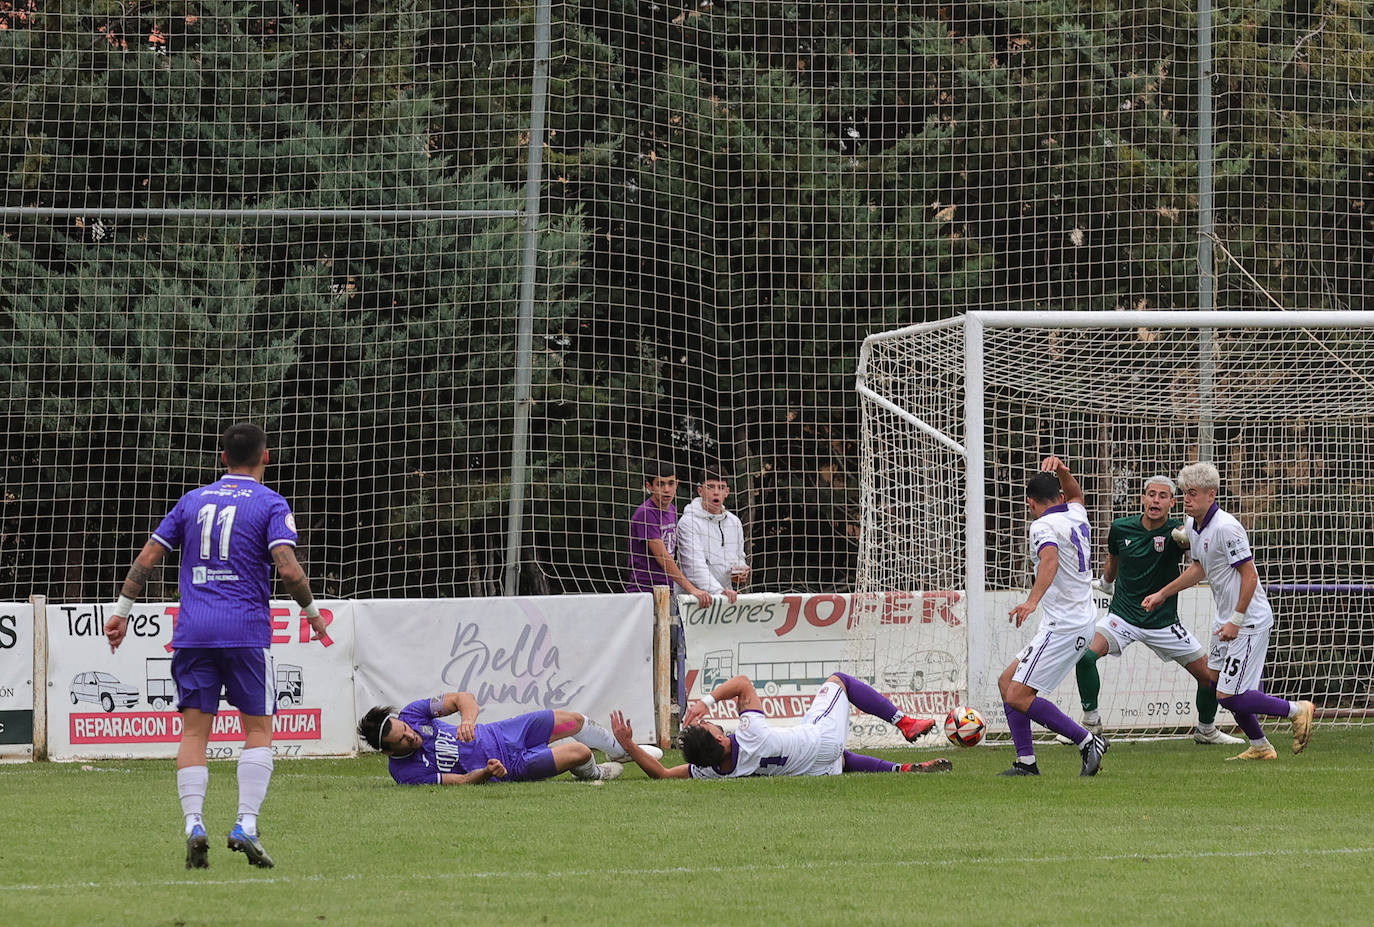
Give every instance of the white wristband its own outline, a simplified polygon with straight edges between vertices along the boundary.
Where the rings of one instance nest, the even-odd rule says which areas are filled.
[[[1239,611],[1234,611],[1229,620],[1229,622],[1239,627],[1244,627],[1246,620],[1246,613]]]
[[[701,700],[708,710],[715,707],[718,701],[709,693],[702,695]]]
[[[136,600],[124,595],[120,595],[112,613],[116,617],[127,619]]]
[[[313,600],[303,607],[303,612],[307,618],[316,619],[321,617],[320,611],[316,603]]]

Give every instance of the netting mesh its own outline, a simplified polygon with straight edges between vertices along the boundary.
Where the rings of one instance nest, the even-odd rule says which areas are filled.
[[[867,392],[861,400],[863,415],[861,438],[863,530],[861,534],[857,587],[866,593],[905,590],[957,590],[965,587],[963,528],[966,494],[964,488],[964,329],[959,325],[927,328],[920,336],[893,338],[874,343],[859,376]],[[928,433],[910,420],[913,414],[930,429]]]
[[[969,616],[988,636],[986,667],[992,680],[1030,637],[1006,621],[1006,608],[1021,601],[1031,582],[1024,484],[1047,454],[1065,457],[1084,489],[1093,535],[1093,559],[1100,573],[1110,521],[1139,512],[1144,481],[1154,474],[1176,475],[1182,466],[1200,458],[1213,460],[1223,477],[1219,503],[1246,524],[1261,579],[1277,613],[1264,682],[1267,691],[1289,698],[1314,698],[1330,717],[1365,717],[1374,707],[1374,628],[1368,617],[1374,594],[1374,336],[1372,328],[1057,328],[1047,315],[1045,327],[988,327],[982,341],[983,471],[965,473],[963,455],[954,455],[915,422],[938,423],[943,434],[963,441],[963,419],[950,423],[949,406],[966,391],[962,329],[919,331],[871,342],[865,386],[901,405],[906,417],[865,399],[865,533],[861,588],[968,588],[964,499],[970,479],[982,483],[985,614]],[[1109,689],[1126,699],[1171,674],[1191,687],[1182,670],[1151,661],[1103,672],[1124,677]],[[925,507],[930,471],[907,469],[907,460],[939,461],[946,478],[959,486],[937,511]],[[1210,594],[1203,594],[1184,618],[1205,632],[1210,629]],[[887,384],[926,380],[926,389],[887,396]],[[1065,705],[1076,703],[1071,676],[1064,689]],[[1140,726],[1158,727],[1172,718],[1156,716]],[[995,687],[976,696],[995,704]]]
[[[539,3],[331,0],[249,2],[12,0],[1,2],[0,370],[5,378],[0,597],[105,598],[151,523],[182,490],[213,475],[215,438],[230,420],[254,418],[274,436],[273,480],[300,514],[305,564],[330,595],[484,595],[502,591],[507,547],[517,548],[523,592],[610,591],[623,587],[628,514],[639,501],[643,462],[672,458],[691,484],[707,464],[731,477],[758,590],[850,589],[859,563],[858,414],[851,383],[859,342],[866,333],[975,308],[1193,308],[1207,298],[1217,307],[1353,308],[1368,300],[1373,46],[1367,4],[1338,0],[1295,6],[1249,1],[1213,13],[1212,168],[1204,171],[1198,20],[1191,3],[803,4],[589,0],[546,5],[551,52],[537,61]],[[529,416],[522,513],[512,546],[509,523],[523,415]],[[517,349],[522,293],[534,337],[527,357]],[[525,197],[533,142],[538,215]],[[523,364],[531,393],[516,395]]]

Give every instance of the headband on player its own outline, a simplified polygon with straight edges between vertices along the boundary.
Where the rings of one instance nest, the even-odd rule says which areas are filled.
[[[1157,475],[1149,477],[1145,480],[1142,486],[1142,493],[1147,492],[1150,485],[1163,485],[1167,486],[1173,495],[1177,495],[1177,487],[1173,480],[1169,477],[1164,475]]]
[[[392,725],[392,719],[397,718],[397,715],[388,715],[378,727],[377,743],[373,744],[375,749],[384,752],[383,743]]]

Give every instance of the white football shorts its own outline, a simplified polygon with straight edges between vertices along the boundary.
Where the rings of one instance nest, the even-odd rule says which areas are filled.
[[[820,687],[799,724],[816,726],[817,730],[817,740],[824,745],[823,754],[828,757],[832,754],[836,757],[841,756],[848,736],[851,707],[844,688],[837,683],[827,682]]]
[[[1118,656],[1131,644],[1137,642],[1144,643],[1162,662],[1175,661],[1184,666],[1208,654],[1194,635],[1181,624],[1176,623],[1164,628],[1140,628],[1109,612],[1097,625],[1096,629],[1108,642],[1110,655]]]
[[[1258,630],[1242,629],[1236,639],[1231,641],[1221,641],[1213,631],[1208,654],[1208,667],[1219,672],[1217,691],[1219,696],[1233,695],[1260,687],[1269,639],[1270,627]]]
[[[1073,668],[1079,657],[1089,644],[1093,631],[1092,624],[1074,629],[1041,627],[1029,643],[1017,656],[1018,664],[1011,678],[1041,693],[1054,689]]]

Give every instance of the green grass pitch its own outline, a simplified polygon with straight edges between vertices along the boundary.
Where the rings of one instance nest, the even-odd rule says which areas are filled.
[[[715,782],[651,782],[632,766],[621,779],[597,787],[569,780],[475,788],[402,788],[389,783],[380,758],[279,761],[262,821],[263,840],[278,866],[258,871],[223,846],[235,807],[234,764],[212,762],[207,817],[212,843],[210,870],[187,872],[170,760],[0,766],[0,923],[8,925],[451,924],[1049,925],[1342,925],[1374,922],[1374,732],[1319,727],[1306,754],[1289,755],[1285,728],[1272,731],[1280,760],[1260,764],[1223,762],[1236,748],[1195,746],[1190,742],[1116,743],[1096,779],[1080,779],[1075,749],[1039,744],[1041,778],[998,778],[1012,758],[1009,746],[944,750],[956,767],[945,775],[878,775]],[[893,759],[930,758],[931,751],[887,751]]]

